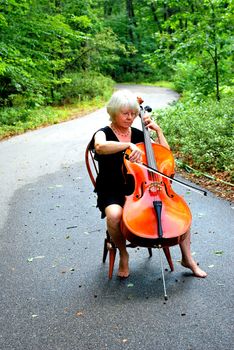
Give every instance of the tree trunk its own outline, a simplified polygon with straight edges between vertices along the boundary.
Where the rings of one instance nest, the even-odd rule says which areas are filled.
[[[127,16],[129,24],[128,28],[129,36],[130,39],[132,43],[134,42],[135,34],[134,30],[137,26],[134,11],[133,4],[132,0],[126,0],[126,6]]]
[[[215,9],[214,5],[211,2],[212,16],[212,22],[211,24],[213,28],[213,35],[214,53],[213,58],[215,69],[215,73],[216,91],[216,97],[217,101],[220,101],[219,81],[219,60],[218,56],[217,39],[216,26],[217,20],[216,16]]]
[[[108,0],[105,0],[104,3],[104,7],[103,5],[104,9],[104,14],[105,18],[107,16],[111,16],[112,12],[113,5],[112,1]]]
[[[161,35],[162,33],[162,29],[160,21],[158,18],[156,11],[157,11],[156,4],[152,2],[150,5],[152,13],[154,20],[157,25],[158,29],[160,33]]]
[[[214,59],[215,69],[216,85],[216,97],[217,101],[220,101],[220,97],[219,84],[219,76],[218,61],[217,47],[215,45],[215,54]]]

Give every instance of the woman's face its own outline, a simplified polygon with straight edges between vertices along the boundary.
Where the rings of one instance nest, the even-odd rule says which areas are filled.
[[[137,115],[138,114],[134,111],[125,107],[126,108],[121,108],[121,110],[117,114],[114,121],[115,124],[120,127],[127,128],[131,126],[133,122]]]

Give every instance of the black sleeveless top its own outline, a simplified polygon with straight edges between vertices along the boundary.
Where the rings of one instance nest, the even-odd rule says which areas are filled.
[[[99,173],[97,177],[96,182],[95,192],[100,193],[107,193],[105,194],[116,192],[125,192],[125,186],[126,180],[124,176],[122,171],[123,163],[123,157],[124,151],[105,155],[95,154],[95,158],[98,162],[99,169]],[[135,144],[139,143],[144,141],[144,136],[142,131],[136,128],[131,127],[131,142]],[[97,131],[102,131],[105,133],[107,141],[119,141],[113,130],[108,126],[100,129]]]

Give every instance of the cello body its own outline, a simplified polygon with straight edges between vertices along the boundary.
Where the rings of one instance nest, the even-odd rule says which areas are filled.
[[[127,240],[140,246],[159,247],[157,246],[166,247],[178,244],[185,236],[191,224],[192,216],[189,208],[185,200],[174,191],[171,186],[171,181],[159,175],[156,175],[149,170],[141,167],[136,163],[131,162],[125,158],[124,163],[128,174],[132,175],[134,179],[134,191],[128,196],[126,196],[126,201],[124,206],[121,227],[123,234]],[[150,151],[155,163],[153,165],[159,171],[170,177],[174,176],[174,158],[170,150],[161,145],[150,142]],[[146,163],[152,166],[149,162],[149,158],[145,143],[136,144],[143,151],[142,163]]]

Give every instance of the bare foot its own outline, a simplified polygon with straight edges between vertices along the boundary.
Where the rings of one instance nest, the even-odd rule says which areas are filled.
[[[128,264],[129,256],[127,252],[125,253],[127,254],[120,254],[119,267],[118,273],[118,277],[125,278],[129,277],[129,268]]]
[[[190,262],[186,262],[182,260],[181,263],[182,266],[186,268],[189,268],[193,273],[195,277],[204,278],[207,276],[207,273],[200,268],[194,260]]]

